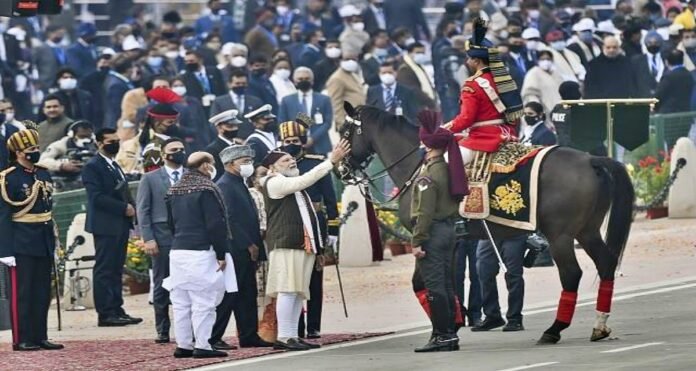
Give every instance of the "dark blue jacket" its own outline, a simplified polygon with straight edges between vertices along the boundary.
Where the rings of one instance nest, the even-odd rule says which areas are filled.
[[[234,22],[231,16],[227,15],[221,15],[217,21],[213,19],[213,15],[207,15],[199,18],[195,23],[195,31],[198,36],[202,38],[215,30],[219,33],[223,43],[232,42],[239,42],[240,38],[238,33],[234,26]]]
[[[124,192],[116,188],[123,181],[101,155],[97,155],[87,162],[82,171],[82,181],[86,189],[88,199],[87,210],[86,231],[93,234],[113,236],[121,235],[124,229],[132,229],[132,220],[125,215],[128,202]]]
[[[555,145],[557,142],[556,136],[545,124],[541,124],[536,127],[532,134],[531,139],[531,144],[536,145],[542,145],[546,146]]]
[[[131,82],[127,82],[115,75],[109,74],[106,78],[104,85],[105,86],[104,107],[105,108],[103,127],[110,128],[117,128],[117,122],[121,115],[121,103],[125,94],[130,90],[134,88],[134,86]]]
[[[9,152],[7,148],[7,141],[11,135],[19,131],[15,126],[6,124],[0,124],[5,126],[5,132],[6,130],[4,137],[0,132],[0,170],[4,170],[8,166],[9,162]]]
[[[323,233],[326,236],[328,224],[328,235],[338,236],[338,213],[336,196],[331,173],[327,175],[306,190],[313,203],[323,203],[327,214],[317,213]],[[313,154],[305,154],[297,159],[297,164],[300,174],[304,174],[320,164],[327,158],[325,156]]]
[[[221,190],[227,209],[227,215],[231,232],[234,237],[231,244],[234,252],[239,253],[246,252],[248,247],[252,245],[259,247],[260,254],[264,256],[263,241],[260,231],[260,226],[258,220],[258,211],[254,202],[242,177],[226,172],[217,183],[218,186]]]
[[[85,46],[79,42],[76,42],[66,50],[67,61],[68,65],[76,74],[78,78],[81,78],[96,70],[97,60],[98,55],[96,49],[92,46]]]
[[[0,257],[24,255],[43,257],[52,257],[55,249],[55,239],[53,221],[31,223],[21,223],[12,221],[12,215],[22,210],[24,206],[11,206],[4,197],[0,197],[0,250]],[[33,171],[24,168],[20,165],[12,164],[16,166],[3,171],[0,181],[6,192],[10,202],[18,202],[26,200],[31,189],[35,182],[42,181],[52,188],[52,180],[48,171],[37,166]],[[28,214],[41,214],[52,211],[52,196],[51,192],[38,191],[39,193],[35,203]]]
[[[250,74],[249,80],[249,84],[246,94],[257,97],[265,104],[270,104],[272,107],[272,111],[275,116],[278,112],[278,103],[275,90],[272,84],[269,79],[265,76],[259,77]]]

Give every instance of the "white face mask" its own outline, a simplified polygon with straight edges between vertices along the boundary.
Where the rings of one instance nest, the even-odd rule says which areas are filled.
[[[165,57],[169,59],[175,59],[179,56],[179,52],[177,51],[169,51],[165,53]]]
[[[281,5],[276,7],[277,14],[281,16],[285,16],[289,11],[291,9],[287,6]]]
[[[289,69],[283,68],[279,68],[274,71],[274,74],[283,80],[288,80],[291,74]]]
[[[696,38],[692,38],[688,39],[684,39],[683,42],[683,43],[686,48],[692,48],[696,47]]]
[[[75,139],[75,145],[78,147],[82,148],[86,145],[92,142],[92,139],[90,138],[82,138],[80,139]]]
[[[13,112],[9,112],[5,113],[5,122],[10,122],[14,120],[14,116],[16,114]]]
[[[212,165],[210,165],[209,172],[210,179],[213,180],[216,178],[217,172],[216,168]]]
[[[566,47],[566,42],[562,40],[558,41],[555,41],[551,43],[551,47],[556,50],[559,51],[561,51],[565,49]]]
[[[404,46],[408,46],[416,42],[416,40],[412,37],[409,38],[404,41]]]
[[[390,73],[385,73],[379,75],[381,82],[386,85],[389,86],[393,85],[396,79],[395,78],[394,74]]]
[[[147,61],[148,65],[154,68],[159,68],[163,63],[163,58],[160,56],[151,56],[147,58]]]
[[[59,88],[62,90],[72,90],[76,88],[77,84],[77,80],[73,78],[69,78],[65,79],[60,79],[59,82]]]
[[[539,41],[531,40],[526,42],[526,48],[529,50],[538,50],[539,45]]]
[[[340,57],[341,56],[341,52],[340,48],[332,47],[331,48],[327,48],[325,51],[325,53],[328,58],[335,59]]]
[[[171,90],[181,97],[185,96],[187,92],[187,88],[184,86],[176,86],[171,89]]]
[[[231,59],[231,64],[233,67],[240,68],[246,66],[247,62],[247,60],[245,57],[241,56],[236,56],[232,58]]]
[[[365,27],[365,24],[362,22],[355,22],[357,23],[353,23],[351,26],[354,31],[358,31],[359,32],[364,31]]]
[[[421,65],[428,64],[429,60],[429,57],[424,53],[415,53],[413,56],[413,58],[414,62]]]
[[[539,18],[540,16],[540,11],[536,9],[531,9],[528,14],[531,19],[535,19],[535,20]]]
[[[552,60],[539,60],[538,63],[539,68],[547,72],[552,70],[554,65]]]
[[[247,178],[254,174],[254,168],[253,164],[242,164],[240,170],[240,174],[243,178]]]
[[[358,71],[359,67],[359,65],[357,61],[353,60],[342,60],[340,64],[341,68],[348,72],[349,72],[353,73]]]

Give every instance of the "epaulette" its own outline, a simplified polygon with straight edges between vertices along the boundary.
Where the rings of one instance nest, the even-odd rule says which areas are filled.
[[[326,159],[326,156],[318,154],[306,154],[302,157],[308,159],[318,160],[322,161]]]
[[[481,70],[480,70],[473,75],[467,78],[465,81],[473,81],[477,78],[479,77],[483,74]]]
[[[3,178],[10,173],[16,169],[16,167],[12,166],[0,172],[0,178]]]

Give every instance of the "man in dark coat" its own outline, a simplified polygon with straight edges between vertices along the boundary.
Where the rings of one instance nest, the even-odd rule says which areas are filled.
[[[131,76],[133,71],[133,65],[131,61],[125,58],[114,61],[113,70],[110,71],[104,83],[104,121],[102,127],[107,128],[117,128],[117,122],[121,115],[121,105],[124,95],[130,90],[136,88],[131,80]]]
[[[187,89],[187,94],[200,100],[204,107],[210,107],[215,97],[225,94],[226,90],[221,71],[214,66],[204,66],[202,57],[199,52],[190,51],[185,55],[186,72],[181,76]]]
[[[647,34],[645,39],[646,53],[642,53],[631,57],[631,63],[633,67],[634,77],[636,83],[637,93],[636,97],[647,98],[654,97],[656,87],[661,79],[665,72],[665,66],[662,55],[660,51],[662,47],[663,41],[662,37],[656,32],[652,31]]]
[[[68,66],[74,70],[77,76],[81,78],[96,70],[97,60],[98,56],[96,48],[94,45],[97,35],[97,27],[92,23],[81,23],[77,30],[78,40],[66,50]]]
[[[104,90],[105,82],[110,72],[112,55],[110,54],[102,54],[97,61],[97,69],[81,78],[78,83],[79,88],[90,93],[93,99],[93,103],[94,119],[93,123],[96,129],[103,127],[104,117],[104,107],[105,95]]]
[[[228,80],[228,84],[229,92],[216,98],[212,104],[210,111],[210,116],[215,116],[223,112],[234,109],[242,116],[259,108],[264,104],[261,99],[253,95],[249,89],[249,79],[244,70],[238,69],[232,72]],[[254,131],[254,125],[245,119],[241,121],[238,137],[245,139]]]
[[[666,72],[663,78],[657,86],[655,96],[659,101],[657,105],[657,113],[668,113],[685,112],[690,111],[690,101],[694,86],[694,80],[690,73],[684,66],[684,53],[679,50],[672,50],[666,57],[668,72]]]
[[[217,308],[217,316],[211,337],[210,344],[216,349],[224,350],[233,348],[222,339],[233,310],[238,331],[239,343],[241,347],[270,347],[274,344],[263,341],[257,334],[258,328],[257,299],[256,266],[258,261],[266,260],[264,247],[257,215],[258,211],[245,183],[246,178],[254,173],[253,161],[254,151],[247,145],[233,145],[223,150],[220,154],[221,161],[225,168],[225,173],[217,183],[226,204],[230,230],[234,235],[231,254],[233,258],[239,291],[235,294],[226,293],[222,301]]]
[[[603,54],[594,59],[590,62],[585,82],[585,99],[631,98],[636,95],[636,91],[633,70],[630,59],[620,54],[619,40],[616,37],[611,36],[604,38]]]
[[[416,118],[416,114],[421,107],[416,93],[410,88],[396,82],[396,72],[393,63],[385,62],[380,66],[379,73],[380,84],[372,86],[368,89],[367,96],[367,105],[373,106],[385,110],[398,116],[402,116],[408,119],[411,124],[417,125]]]
[[[238,111],[234,109],[230,109],[230,110],[222,112],[212,117],[209,121],[215,128],[217,132],[217,138],[205,148],[205,152],[210,153],[213,157],[215,161],[216,174],[213,180],[218,181],[224,173],[224,166],[220,158],[220,153],[226,148],[236,143],[239,133],[239,127],[242,122],[237,118]]]

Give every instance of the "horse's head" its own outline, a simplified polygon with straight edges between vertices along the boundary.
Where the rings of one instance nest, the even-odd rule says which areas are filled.
[[[351,151],[349,155],[342,162],[339,169],[341,179],[349,183],[359,181],[364,175],[364,170],[367,165],[375,153],[370,141],[370,137],[365,134],[365,128],[361,119],[360,114],[362,106],[355,108],[348,102],[344,102],[344,107],[346,114],[346,120],[339,131],[341,138],[346,140],[350,143]]]

